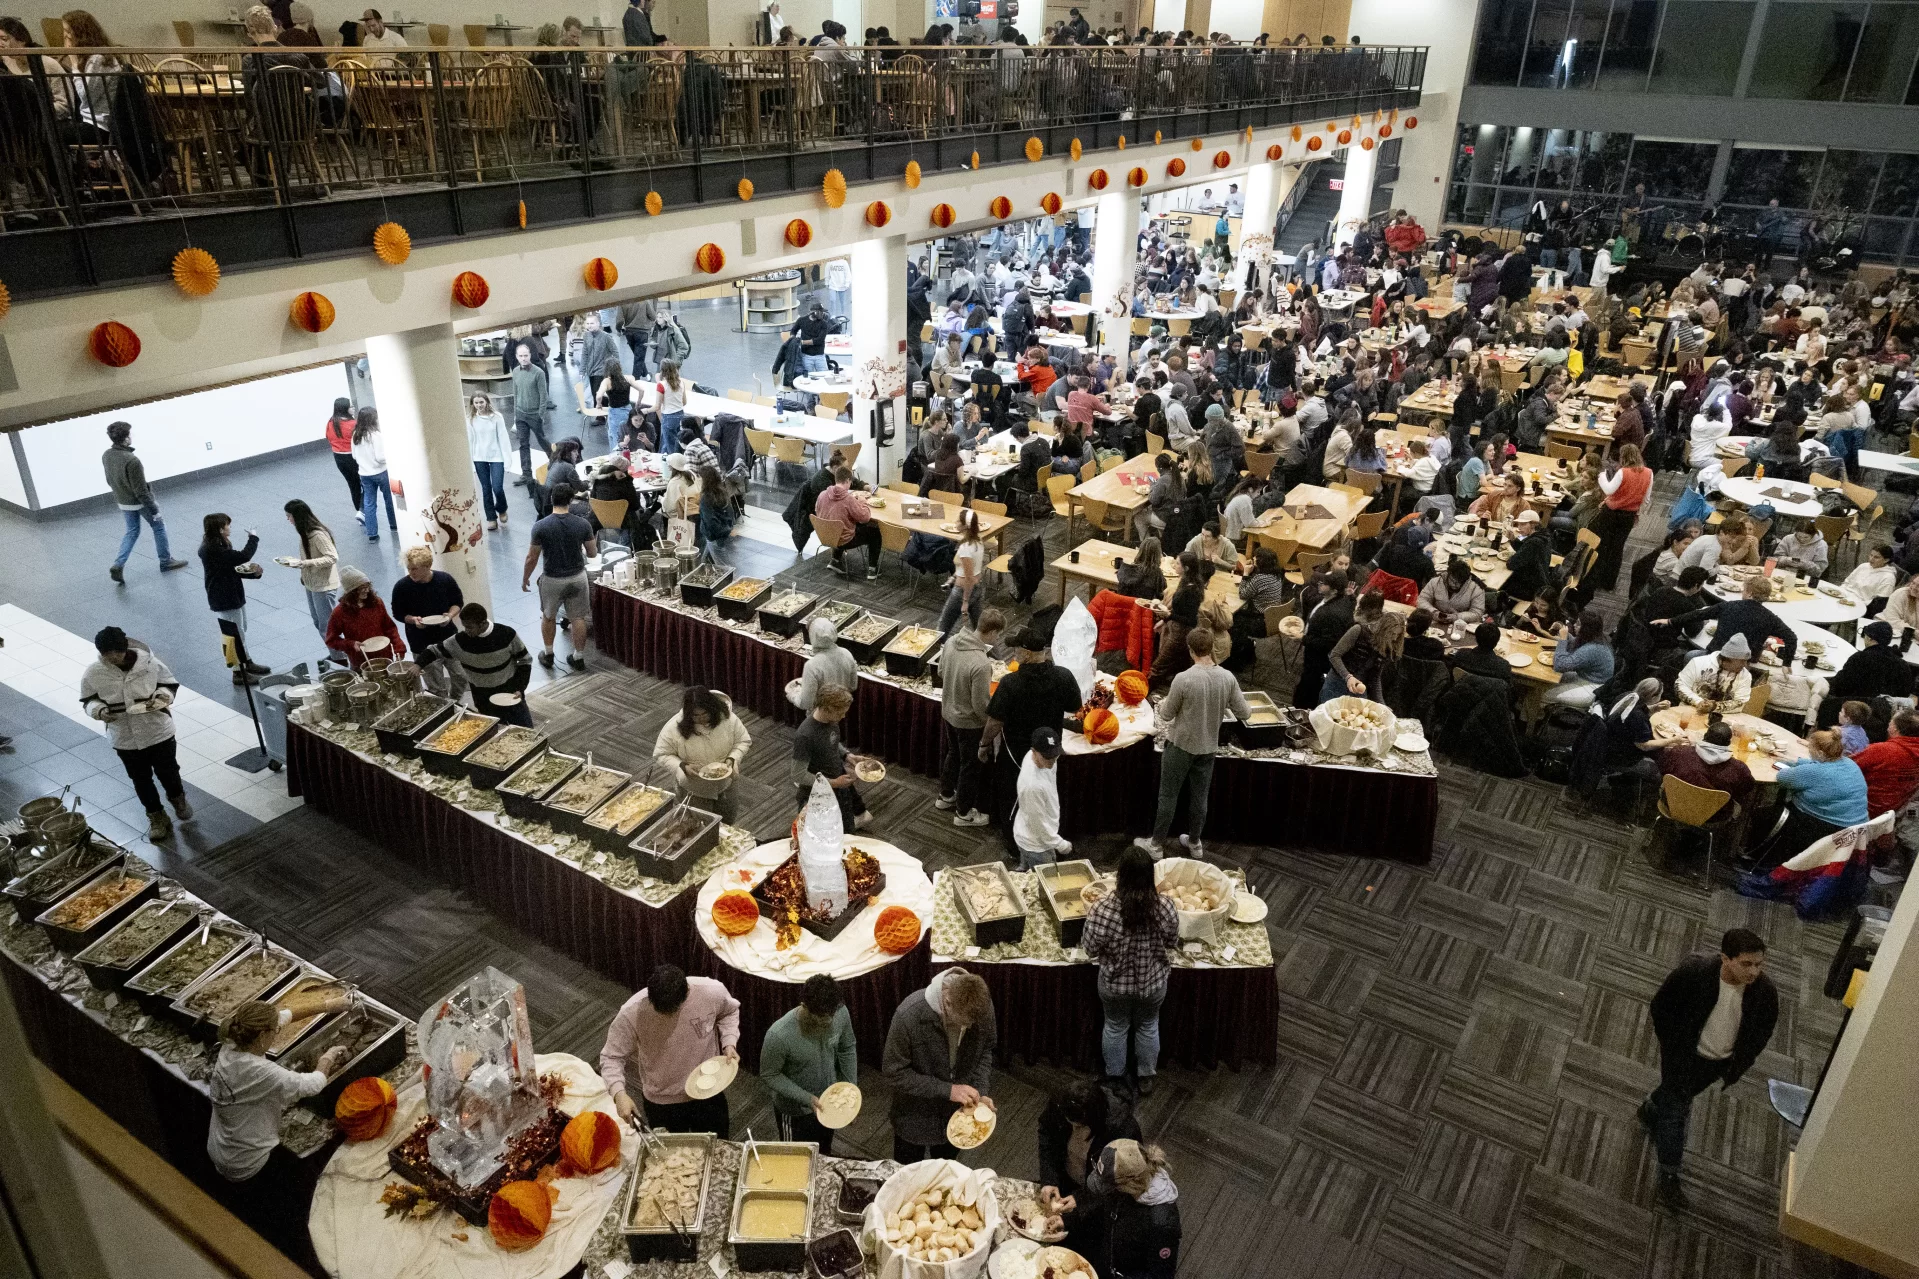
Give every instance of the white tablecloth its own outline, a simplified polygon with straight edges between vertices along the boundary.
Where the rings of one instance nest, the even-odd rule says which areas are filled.
[[[873,924],[886,906],[899,905],[912,909],[924,927],[930,927],[934,908],[933,884],[919,861],[891,844],[850,834],[844,847],[857,848],[877,858],[886,877],[886,890],[831,942],[803,929],[799,942],[780,952],[773,923],[763,914],[752,932],[737,936],[722,936],[712,921],[712,906],[723,891],[749,891],[792,854],[790,840],[782,839],[758,846],[734,863],[716,870],[701,888],[695,907],[695,923],[706,946],[734,969],[769,980],[796,983],[821,972],[843,981],[872,972],[899,958],[880,950],[873,936]]]
[[[1811,519],[1823,514],[1824,510],[1816,499],[1816,491],[1808,484],[1770,478],[1756,481],[1743,476],[1722,480],[1719,492],[1748,508],[1764,503],[1772,505],[1778,514]],[[1770,496],[1764,490],[1776,489],[1790,496],[1784,499]]]
[[[1094,745],[1082,733],[1064,732],[1061,741],[1063,753],[1077,755],[1092,755],[1125,749],[1153,735],[1156,725],[1156,715],[1150,701],[1143,701],[1135,706],[1127,706],[1115,697],[1110,707],[1120,721],[1120,731],[1112,743]],[[1100,674],[1095,676],[1097,684],[1111,688],[1115,682],[1115,676]]]
[[[626,1172],[638,1154],[639,1136],[622,1124],[622,1162],[594,1177],[565,1177],[554,1181],[560,1192],[546,1236],[524,1252],[506,1253],[494,1243],[485,1225],[472,1226],[450,1208],[424,1220],[388,1216],[379,1199],[384,1186],[399,1178],[388,1168],[387,1151],[406,1137],[424,1114],[424,1085],[417,1077],[399,1092],[398,1109],[384,1136],[373,1141],[345,1144],[333,1155],[318,1181],[309,1214],[310,1234],[319,1262],[336,1279],[557,1279],[580,1262],[592,1238],[625,1185]],[[593,1108],[615,1116],[614,1104],[596,1070],[569,1054],[539,1054],[535,1060],[538,1072],[562,1074],[568,1087],[559,1107],[570,1116]]]

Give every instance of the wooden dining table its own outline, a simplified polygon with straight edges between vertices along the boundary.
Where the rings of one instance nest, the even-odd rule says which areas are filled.
[[[1776,782],[1779,768],[1807,759],[1810,754],[1805,742],[1785,728],[1762,718],[1741,713],[1722,716],[1733,732],[1733,756],[1747,765],[1757,783],[1768,784]],[[1653,713],[1651,720],[1656,739],[1674,743],[1701,740],[1709,724],[1708,714],[1694,706],[1672,706]]]
[[[1088,540],[1052,561],[1051,566],[1059,576],[1061,601],[1065,601],[1068,581],[1085,581],[1095,595],[1101,589],[1116,590],[1118,586],[1117,567],[1120,563],[1133,563],[1136,552],[1120,545],[1100,540]],[[1237,611],[1241,603],[1238,588],[1243,579],[1234,572],[1220,568],[1208,581],[1205,594],[1206,603],[1224,602],[1230,611]],[[1177,559],[1169,555],[1162,558],[1162,572],[1168,582],[1163,599],[1169,600],[1179,584],[1181,573]]]
[[[1282,505],[1268,510],[1252,526],[1283,540],[1294,541],[1302,550],[1321,551],[1343,537],[1353,521],[1370,504],[1370,496],[1362,492],[1351,492],[1309,484],[1300,484],[1289,490]]]
[[[910,516],[903,514],[904,504],[918,500],[897,492],[885,491],[870,495],[868,500],[872,521],[886,527],[903,528],[909,533],[923,533],[957,543],[960,539],[956,508],[943,504],[935,504],[940,511],[938,515]],[[1005,533],[1015,522],[1010,516],[976,511],[982,540],[992,546],[995,556],[1002,550],[1000,543]]]
[[[1143,453],[1068,490],[1067,497],[1076,507],[1090,500],[1103,503],[1130,516],[1146,505],[1150,492],[1151,484],[1158,474],[1156,459],[1152,453]],[[1125,536],[1131,539],[1132,527],[1130,517]]]

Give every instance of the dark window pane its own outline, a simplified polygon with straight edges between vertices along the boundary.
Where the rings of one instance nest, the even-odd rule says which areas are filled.
[[[1627,161],[1632,141],[1630,134],[1589,132],[1581,135],[1581,157],[1576,185],[1578,191],[1589,193],[1618,194],[1623,192]]]
[[[1531,191],[1502,188],[1499,193],[1496,209],[1491,225],[1518,228],[1524,225],[1527,212],[1534,200]]]
[[[1468,188],[1465,183],[1455,182],[1450,187],[1445,216],[1448,222],[1459,222],[1465,219],[1466,200]]]
[[[1717,148],[1715,143],[1661,142],[1634,139],[1627,185],[1630,190],[1643,183],[1649,200],[1668,202],[1673,199],[1703,199]]]
[[[1638,92],[1644,91],[1651,63],[1659,19],[1660,0],[1612,0],[1606,33],[1603,56],[1597,82],[1599,89]]]
[[[1784,208],[1804,208],[1809,206],[1821,156],[1818,151],[1783,151],[1737,148],[1733,150],[1723,198],[1729,203],[1763,205],[1775,197]]]
[[[1503,186],[1531,189],[1539,158],[1538,152],[1546,131],[1527,127],[1517,127],[1511,131],[1505,162],[1500,181]]]
[[[1531,16],[1532,0],[1486,0],[1480,11],[1472,78],[1475,83],[1505,85],[1517,83]]]
[[[1812,206],[1822,210],[1847,210],[1857,217],[1864,214],[1872,197],[1873,188],[1884,159],[1881,153],[1841,150],[1827,151],[1812,200]]]
[[[1474,185],[1468,189],[1461,221],[1474,225],[1484,225],[1489,222],[1496,189],[1491,187]]]
[[[1919,154],[1894,154],[1888,156],[1873,203],[1872,211],[1875,215],[1912,218],[1919,209]]]
[[[1528,87],[1547,88],[1562,87],[1564,72],[1562,65],[1569,20],[1575,0],[1536,0],[1521,71],[1521,85]]]
[[[1540,164],[1535,181],[1537,187],[1546,190],[1564,190],[1572,187],[1578,164],[1580,134],[1566,130],[1542,131]]]
[[[1865,20],[1865,4],[1787,3],[1775,3],[1770,7],[1748,94],[1757,97],[1832,100],[1840,97],[1856,43]]]
[[[1651,92],[1702,95],[1728,95],[1733,92],[1755,6],[1747,0],[1669,0],[1662,25],[1650,85]]]
[[[1848,100],[1900,103],[1913,77],[1915,58],[1919,56],[1919,3],[1874,3],[1868,15],[1865,33],[1859,45],[1845,95]]]
[[[1462,124],[1459,130],[1453,178],[1457,181],[1468,181],[1481,184],[1495,184],[1500,180],[1510,129],[1496,126]]]
[[[1866,232],[1863,247],[1863,255],[1877,260],[1888,261],[1897,261],[1908,245],[1908,235],[1913,224],[1910,220],[1898,219],[1872,218],[1866,225]],[[1919,250],[1919,245],[1913,245],[1914,250]]]
[[[1562,87],[1588,89],[1594,87],[1598,78],[1602,50],[1607,30],[1611,4],[1610,0],[1578,0],[1568,29],[1562,80]]]

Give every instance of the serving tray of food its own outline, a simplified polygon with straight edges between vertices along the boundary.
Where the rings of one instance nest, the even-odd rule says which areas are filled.
[[[629,773],[596,765],[587,764],[574,773],[566,782],[553,790],[543,802],[543,816],[555,829],[588,838],[585,818],[633,780]]]
[[[697,1262],[700,1242],[705,1223],[705,1207],[712,1170],[711,1159],[712,1133],[659,1133],[654,1143],[643,1143],[635,1171],[629,1181],[621,1223],[629,1258],[636,1263],[655,1261]]]
[[[975,944],[984,947],[1005,943],[1017,944],[1024,940],[1028,917],[1023,897],[1004,864],[997,861],[955,868],[948,873],[952,881],[955,901],[961,915],[972,930]]]
[[[499,729],[463,757],[462,764],[468,778],[475,786],[488,789],[496,787],[547,745],[547,737],[535,729],[519,725],[503,724]]]
[[[875,662],[900,628],[899,621],[876,614],[866,613],[840,631],[840,643],[863,665]]]
[[[759,607],[757,615],[759,628],[763,631],[783,637],[790,637],[800,633],[819,602],[820,595],[789,589],[773,594]]]
[[[769,580],[756,578],[740,578],[713,593],[713,603],[722,618],[741,623],[752,623],[762,603],[770,597],[772,592]]]
[[[192,984],[212,969],[224,963],[249,942],[250,933],[233,920],[198,918],[182,938],[170,946],[149,952],[147,962],[125,981],[124,986],[149,1013],[170,1013],[173,1001]]]
[[[732,579],[734,572],[732,568],[710,562],[701,565],[681,578],[679,589],[682,603],[689,607],[704,608],[713,606],[716,593]]]
[[[172,1009],[187,1025],[190,1032],[209,1040],[216,1038],[228,1017],[244,1003],[271,997],[279,988],[299,974],[303,966],[298,958],[267,942],[248,947],[200,977],[173,1001]]]
[[[382,752],[411,757],[417,754],[419,740],[436,729],[457,710],[456,704],[449,699],[426,693],[418,693],[377,720],[372,726]]]
[[[930,661],[943,642],[941,634],[933,628],[918,626],[906,626],[899,630],[881,651],[888,673],[901,678],[916,678],[926,673]]]
[[[461,710],[419,741],[417,753],[423,765],[431,772],[454,777],[463,775],[462,757],[478,745],[501,723],[498,718]]]
[[[625,787],[583,819],[588,839],[604,851],[615,852],[623,850],[635,831],[672,799],[671,793],[636,781]]]
[[[157,894],[160,876],[136,858],[121,858],[77,887],[35,919],[57,948],[76,952],[102,937],[110,928]]]
[[[201,923],[198,914],[187,902],[151,900],[139,906],[74,957],[96,988],[118,990],[150,958],[181,940]]]
[[[542,801],[563,785],[583,767],[585,758],[548,749],[530,757],[495,788],[508,814],[521,820],[543,821],[549,818]]]

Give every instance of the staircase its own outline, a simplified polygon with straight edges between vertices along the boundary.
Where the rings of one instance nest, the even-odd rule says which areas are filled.
[[[1323,251],[1328,241],[1331,225],[1338,214],[1342,197],[1341,191],[1333,189],[1330,183],[1344,175],[1344,163],[1320,161],[1310,166],[1300,180],[1282,213],[1275,241],[1276,252],[1296,257],[1307,244],[1317,242]],[[1391,207],[1392,193],[1390,187],[1376,187],[1373,194],[1373,212]]]

